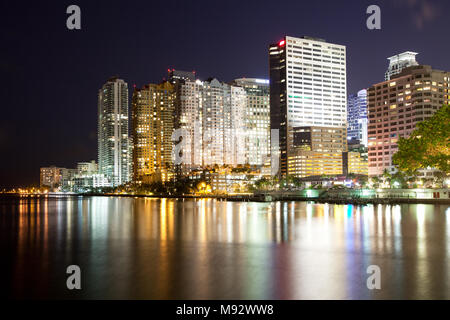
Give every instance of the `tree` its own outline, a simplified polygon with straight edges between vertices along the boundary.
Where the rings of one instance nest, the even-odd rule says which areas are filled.
[[[375,176],[371,178],[371,183],[372,181],[373,188],[379,188],[380,182],[381,182],[379,177]]]
[[[368,186],[369,179],[367,175],[358,175],[356,178],[362,188],[363,186],[364,188]]]
[[[382,176],[381,177],[384,184],[389,186],[389,188],[391,187],[392,175],[386,168],[383,172]]]
[[[408,184],[407,183],[407,178],[404,173],[403,173],[400,171],[392,175],[391,182],[391,189],[392,187],[397,188],[407,188]]]
[[[267,190],[271,184],[269,180],[263,177],[263,178],[260,179],[256,181],[255,180],[254,187],[257,190]]]
[[[434,173],[434,182],[438,188],[443,188],[444,186],[445,174],[442,172],[439,171]]]
[[[447,174],[450,170],[450,105],[445,105],[440,109],[430,118],[418,124],[416,129],[411,134],[408,138],[401,137],[398,142],[398,152],[393,157],[393,162],[398,166],[399,170],[410,173],[416,170],[431,167],[436,168]]]

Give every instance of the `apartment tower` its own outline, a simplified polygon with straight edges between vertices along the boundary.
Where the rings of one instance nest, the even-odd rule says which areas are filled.
[[[252,78],[241,78],[233,81],[234,85],[244,88],[246,95],[246,101],[244,115],[245,129],[245,161],[247,164],[261,166],[268,158],[270,154],[270,114],[269,91],[269,80]]]
[[[104,174],[112,186],[117,186],[130,181],[130,162],[131,158],[129,152],[130,142],[128,128],[128,86],[125,81],[116,77],[111,77],[98,92],[98,166],[100,174]]]
[[[390,80],[375,84],[368,89],[368,115],[369,119],[368,130],[368,142],[369,176],[381,175],[385,169],[392,172],[396,170],[392,162],[392,156],[398,149],[397,143],[400,137],[408,137],[416,127],[418,123],[431,117],[442,105],[450,103],[449,94],[450,73],[434,69],[426,65],[406,67],[402,72],[393,76]]]
[[[140,89],[135,88],[132,98],[132,127],[134,148],[133,149],[133,161],[134,175],[133,180],[139,182],[149,183],[157,181],[169,181],[173,176],[173,156],[172,152],[173,148],[172,135],[174,128],[174,106],[175,94],[174,85],[167,81],[160,84],[149,84]]]

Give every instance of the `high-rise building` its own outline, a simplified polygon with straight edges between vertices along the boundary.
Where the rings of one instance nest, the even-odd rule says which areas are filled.
[[[53,188],[54,188],[60,185],[62,177],[62,172],[63,168],[60,168],[53,166],[49,167],[44,167],[40,168],[40,185],[41,187],[46,186]]]
[[[347,136],[348,140],[353,140],[358,141],[362,144],[367,147],[367,126],[368,122],[367,113],[367,89],[362,89],[356,94],[352,94],[348,96],[347,119]]]
[[[397,142],[400,137],[408,137],[416,127],[418,123],[431,117],[442,105],[450,102],[449,94],[450,78],[450,72],[435,70],[425,64],[406,68],[389,80],[371,86],[368,90],[368,111],[369,123],[368,128],[369,176],[381,175],[386,169],[394,173],[395,167],[392,162],[392,156],[398,149]]]
[[[255,165],[262,166],[270,154],[270,113],[269,90],[269,81],[264,79],[246,78],[241,78],[233,81],[233,84],[237,86],[243,87],[247,95],[244,119],[245,123],[245,162],[251,165]]]
[[[201,168],[203,155],[201,146],[202,144],[202,128],[203,106],[203,84],[200,80],[194,81],[187,81],[183,80],[174,82],[176,92],[175,109],[175,119],[174,124],[175,128],[183,130],[182,134],[183,144],[182,152],[183,158],[183,163],[180,163],[181,167],[186,171],[195,168]]]
[[[202,153],[203,157],[202,162],[202,166],[224,165],[236,165],[245,163],[245,139],[244,135],[245,123],[244,119],[245,113],[246,95],[245,90],[241,87],[232,86],[225,83],[220,82],[216,79],[211,79],[203,82],[202,109]]]
[[[244,88],[220,82],[216,78],[205,81],[198,80],[194,81],[184,79],[176,82],[177,90],[177,96],[175,104],[175,128],[182,130],[183,142],[182,153],[183,157],[182,166],[185,171],[198,168],[217,165],[230,165],[245,164],[245,116],[247,95]]]
[[[132,131],[134,145],[133,152],[133,156],[134,180],[142,182],[163,181],[167,181],[171,179],[173,175],[173,161],[172,150],[173,148],[172,135],[174,128],[174,106],[175,94],[174,85],[169,82],[164,82],[160,84],[149,84],[140,89],[135,89],[132,98]]]
[[[297,38],[287,36],[277,43],[269,46],[270,82],[270,115],[271,129],[279,129],[280,167],[280,174],[284,176],[298,171],[290,172],[290,167],[293,171],[294,166],[288,164],[290,159],[298,156],[297,151],[294,152],[294,128],[308,126],[335,128],[337,130],[346,129],[347,114],[346,109],[347,90],[346,85],[346,46],[329,43],[324,40],[307,37]]]
[[[393,56],[388,58],[389,62],[389,65],[387,70],[385,73],[385,81],[387,81],[391,79],[394,75],[398,74],[405,68],[418,65],[418,63],[415,58],[418,53],[408,51]]]
[[[130,181],[130,165],[129,144],[130,142],[128,128],[128,86],[125,81],[116,77],[111,77],[98,92],[98,161],[99,173],[104,175],[110,182],[112,186],[117,186]]]

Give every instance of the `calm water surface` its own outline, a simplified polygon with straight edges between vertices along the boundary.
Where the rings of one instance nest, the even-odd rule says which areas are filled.
[[[64,199],[0,199],[0,240],[2,276],[0,291],[3,296],[20,298],[157,299],[450,299],[450,208],[442,205],[414,205],[372,206],[334,205],[299,202],[251,203],[218,201],[210,199],[192,200],[91,197]],[[73,264],[79,265],[82,272],[82,291],[70,291],[66,289],[66,267]],[[378,265],[381,269],[381,290],[367,290],[368,265]]]

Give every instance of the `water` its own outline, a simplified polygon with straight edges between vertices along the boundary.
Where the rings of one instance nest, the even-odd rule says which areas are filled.
[[[450,299],[450,208],[442,205],[413,205],[373,206],[333,205],[298,202],[251,203],[218,201],[210,199],[191,200],[97,197],[73,198],[64,199],[44,199],[0,200],[1,295],[14,298],[115,299]],[[82,273],[82,291],[66,289],[66,267],[73,264],[79,265]],[[369,265],[378,265],[381,270],[381,290],[368,290],[366,283],[369,276],[366,272]]]

